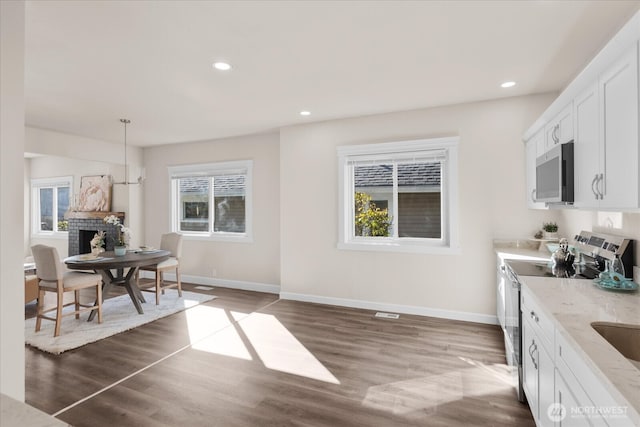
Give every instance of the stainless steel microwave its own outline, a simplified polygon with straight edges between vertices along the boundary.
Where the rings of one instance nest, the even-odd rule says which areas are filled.
[[[574,143],[573,141],[556,146],[541,156],[536,159],[536,201],[552,204],[554,203],[571,204],[574,202]]]

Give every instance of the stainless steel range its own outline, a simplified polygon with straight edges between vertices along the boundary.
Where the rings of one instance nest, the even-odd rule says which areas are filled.
[[[539,261],[509,260],[505,261],[505,268],[500,272],[504,280],[505,308],[504,320],[499,319],[504,328],[506,355],[507,362],[514,370],[518,377],[517,395],[519,401],[524,402],[526,400],[522,386],[522,360],[521,356],[522,342],[520,295],[521,284],[518,277],[533,276],[555,278],[594,279],[607,268],[608,262],[618,258],[622,261],[627,277],[632,277],[633,253],[633,241],[619,236],[583,231],[574,237],[572,244],[579,253],[574,264],[567,266],[554,266],[551,261],[543,262]]]

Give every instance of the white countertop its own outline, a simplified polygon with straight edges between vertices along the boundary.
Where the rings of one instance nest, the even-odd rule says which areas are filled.
[[[501,260],[505,260],[509,259],[514,260],[518,259],[522,260],[543,261],[550,261],[551,254],[545,246],[541,246],[546,242],[532,239],[527,240],[494,240],[493,244],[495,252]]]
[[[4,394],[0,394],[0,425],[10,427],[10,426],[31,427],[65,427],[70,425],[49,415],[29,405],[14,399]]]
[[[640,426],[640,371],[591,327],[592,322],[599,321],[640,324],[640,292],[624,293],[603,290],[595,286],[591,280],[568,279],[522,276],[518,276],[521,283],[529,288],[538,305],[551,317],[555,320],[557,330],[584,360],[601,382],[611,396],[622,405],[628,404],[629,409],[627,413],[630,419]]]

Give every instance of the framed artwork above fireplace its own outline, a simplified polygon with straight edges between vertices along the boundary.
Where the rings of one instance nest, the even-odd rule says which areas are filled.
[[[111,210],[111,194],[112,192],[111,175],[98,175],[96,176],[85,176],[81,177],[80,191],[78,203],[78,211],[98,211],[107,212]]]

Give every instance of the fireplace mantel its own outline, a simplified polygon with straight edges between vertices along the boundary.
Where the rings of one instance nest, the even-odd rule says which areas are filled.
[[[115,212],[93,211],[70,211],[65,213],[64,218],[67,219],[103,219],[108,216],[113,215],[120,218],[122,223],[124,218],[125,214],[124,212]]]

